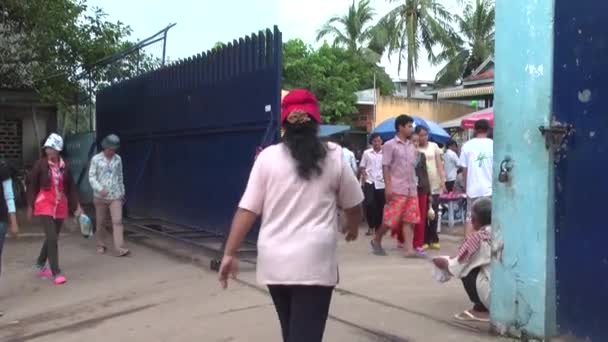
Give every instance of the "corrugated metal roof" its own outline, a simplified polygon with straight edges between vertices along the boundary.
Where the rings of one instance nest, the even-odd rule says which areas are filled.
[[[494,85],[488,86],[472,88],[465,89],[443,90],[438,92],[438,99],[459,98],[463,98],[475,96],[488,95],[494,95]]]

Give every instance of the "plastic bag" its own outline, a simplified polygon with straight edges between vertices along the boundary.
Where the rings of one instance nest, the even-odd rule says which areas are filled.
[[[448,271],[438,268],[433,262],[432,267],[432,276],[437,282],[442,283],[448,282],[452,277],[452,276]],[[448,257],[442,257],[448,259],[450,258]]]
[[[92,222],[90,218],[86,215],[85,214],[81,214],[78,218],[78,224],[79,224],[82,236],[86,239],[91,239],[94,235]]]

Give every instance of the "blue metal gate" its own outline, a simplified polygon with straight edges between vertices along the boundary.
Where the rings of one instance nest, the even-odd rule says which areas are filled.
[[[554,124],[572,125],[574,129],[557,157],[555,194],[556,198],[556,257],[557,321],[560,333],[574,336],[587,341],[608,341],[608,310],[608,249],[606,245],[608,239],[605,198],[608,185],[606,170],[608,155],[608,117],[605,112],[608,107],[608,34],[604,22],[608,5],[605,1],[585,0],[574,1],[557,0],[555,4],[555,31]]]
[[[279,137],[278,117],[280,109],[281,52],[282,44],[281,33],[276,26],[273,32],[268,30],[237,40],[221,48],[204,53],[102,90],[97,94],[97,126],[98,138],[110,133],[117,133],[123,141],[121,153],[124,165],[128,212],[133,216],[160,219],[219,234],[227,234],[232,216],[245,186],[258,147],[276,142]],[[256,239],[257,232],[249,238]]]

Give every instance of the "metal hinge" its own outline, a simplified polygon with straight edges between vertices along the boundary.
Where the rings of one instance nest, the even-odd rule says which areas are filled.
[[[548,127],[542,126],[539,127],[539,130],[545,139],[545,145],[547,149],[553,149],[556,153],[560,150],[565,139],[575,131],[573,125],[567,124],[562,124],[558,123],[552,125]]]

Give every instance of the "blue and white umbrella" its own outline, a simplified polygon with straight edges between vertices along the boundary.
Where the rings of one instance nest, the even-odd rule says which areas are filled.
[[[445,144],[449,141],[451,137],[448,132],[433,121],[414,116],[414,127],[419,126],[426,127],[429,133],[429,139],[434,142],[439,143]],[[385,141],[392,139],[396,135],[395,126],[395,118],[389,118],[376,127],[371,133],[376,133],[381,135],[382,139]]]

